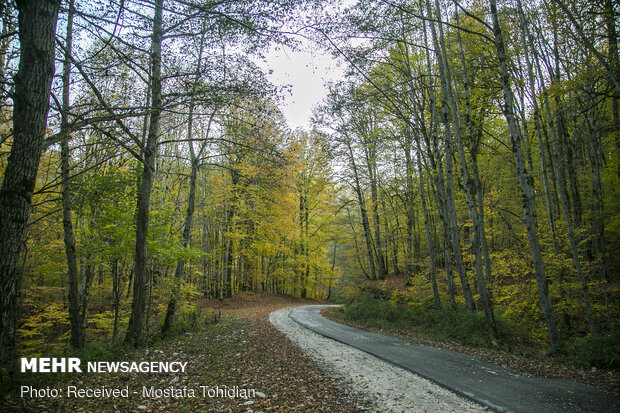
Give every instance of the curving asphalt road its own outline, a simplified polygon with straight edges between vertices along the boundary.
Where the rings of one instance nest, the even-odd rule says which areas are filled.
[[[319,312],[325,305],[313,305],[295,308],[290,312],[289,317],[299,324],[317,333],[368,353],[390,363],[410,371],[498,412],[559,412],[620,412],[620,397],[597,387],[568,380],[531,377],[475,357],[447,350],[421,345],[414,345],[404,340],[358,329],[335,322],[323,317]]]

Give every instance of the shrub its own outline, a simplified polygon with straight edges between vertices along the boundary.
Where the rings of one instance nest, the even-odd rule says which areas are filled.
[[[126,342],[118,340],[120,341],[94,341],[88,344],[87,346],[80,350],[76,351],[75,356],[84,361],[115,360],[119,360],[124,358],[129,354],[132,349]]]
[[[573,349],[568,356],[573,363],[583,367],[593,367],[611,369],[615,369],[620,368],[620,330],[612,333],[592,337],[588,336],[577,340]]]
[[[455,311],[447,306],[435,310],[433,299],[426,297],[417,298],[411,297],[393,296],[390,301],[368,298],[343,307],[339,313],[346,320],[357,322],[372,328],[385,329],[413,328],[422,330],[426,334],[440,340],[452,341],[475,346],[494,346],[497,344],[491,342],[488,334],[484,315],[480,313],[471,314],[465,311]],[[496,320],[499,338],[508,337],[514,340],[511,324],[507,321],[498,316]]]

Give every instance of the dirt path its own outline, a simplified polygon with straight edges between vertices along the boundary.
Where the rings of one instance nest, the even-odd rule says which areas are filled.
[[[247,383],[265,393],[266,398],[251,406],[253,411],[312,412],[358,412],[372,410],[369,402],[361,397],[345,391],[343,383],[337,378],[326,376],[312,359],[307,356],[283,334],[268,321],[270,313],[286,307],[307,305],[310,301],[283,296],[241,296],[238,302],[228,301],[221,304],[222,313],[238,317],[248,329],[247,341],[243,355],[243,369],[234,372],[239,375],[236,381]],[[217,308],[212,302],[206,304]]]

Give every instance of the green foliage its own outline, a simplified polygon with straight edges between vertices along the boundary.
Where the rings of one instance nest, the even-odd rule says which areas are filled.
[[[452,341],[467,345],[487,347],[494,346],[489,339],[484,317],[482,313],[471,314],[465,311],[455,311],[450,308],[443,307],[439,309],[434,309],[432,301],[425,297],[419,300],[411,299],[405,304],[402,299],[390,301],[369,298],[347,305],[340,310],[340,314],[346,320],[360,323],[371,328],[386,329],[410,329],[421,332],[439,340]],[[498,317],[497,325],[500,338],[505,338],[511,335],[510,323]]]
[[[67,309],[61,303],[55,302],[50,303],[43,309],[36,305],[37,299],[43,299],[52,300],[50,294],[54,294],[58,290],[43,288],[35,288],[28,292],[24,300],[25,308],[28,311],[26,316],[22,318],[18,331],[19,353],[31,357],[38,357],[43,355],[60,351],[68,339],[69,329],[69,322]]]
[[[620,368],[620,331],[616,330],[615,332],[594,337],[590,336],[578,339],[574,345],[574,349],[569,351],[567,358],[577,365],[584,367],[594,367],[606,369],[616,369]]]
[[[60,311],[56,308],[52,308],[51,312],[39,313],[26,319],[22,327],[17,330],[21,340],[21,353],[33,357],[39,357],[47,353],[56,351],[61,348],[59,342],[65,341],[69,323],[66,311]]]
[[[94,361],[110,361],[126,359],[128,355],[131,351],[131,347],[122,341],[93,341],[84,348],[77,351],[71,351],[70,354],[81,359],[83,362]]]
[[[215,313],[208,310],[200,310],[198,307],[194,306],[193,307],[184,309],[178,313],[174,324],[171,330],[171,335],[177,335],[192,331],[198,331],[217,320]]]

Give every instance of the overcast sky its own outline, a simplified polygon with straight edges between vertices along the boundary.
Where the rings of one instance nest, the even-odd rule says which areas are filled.
[[[328,91],[324,85],[325,81],[334,81],[341,78],[344,72],[344,65],[339,65],[338,61],[331,56],[305,40],[303,50],[293,51],[289,48],[271,49],[266,55],[266,62],[261,61],[255,62],[267,73],[272,69],[272,74],[266,76],[276,86],[291,86],[290,93],[285,93],[281,109],[288,121],[289,126],[294,129],[300,126],[308,130],[313,107],[321,102],[326,95]]]

